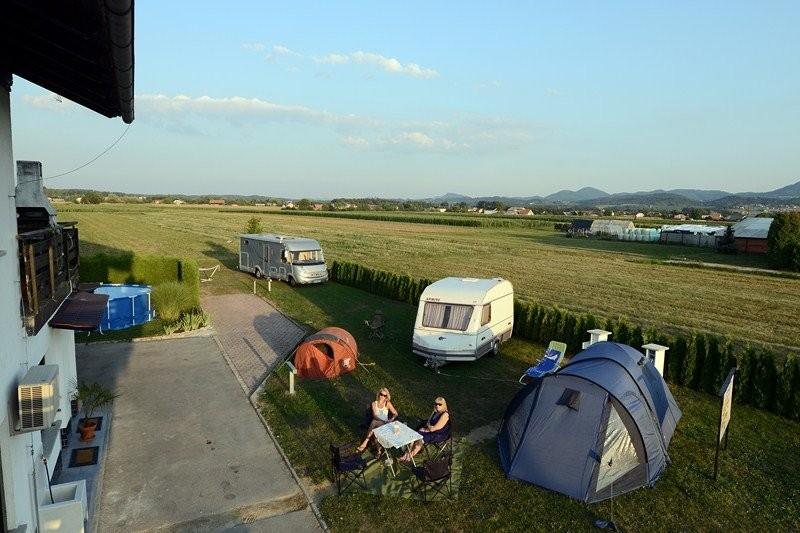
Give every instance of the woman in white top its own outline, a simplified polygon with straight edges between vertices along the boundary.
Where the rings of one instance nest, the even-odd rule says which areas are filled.
[[[365,438],[357,449],[358,452],[363,452],[366,448],[370,440],[373,436],[373,430],[389,422],[393,421],[397,418],[398,414],[391,401],[391,396],[388,389],[384,387],[377,393],[376,398],[371,404],[370,409],[372,417],[368,425],[367,434]]]

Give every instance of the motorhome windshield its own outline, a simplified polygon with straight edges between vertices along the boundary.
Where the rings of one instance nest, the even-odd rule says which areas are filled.
[[[324,264],[324,259],[322,250],[307,250],[303,251],[291,251],[291,262],[294,264],[304,264],[308,265],[319,264]]]
[[[466,305],[430,302],[426,302],[424,308],[422,324],[425,327],[465,331],[469,324],[473,310],[473,306]]]

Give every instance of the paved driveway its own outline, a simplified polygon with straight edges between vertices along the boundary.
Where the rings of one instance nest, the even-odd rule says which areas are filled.
[[[204,297],[202,303],[203,307],[210,315],[216,337],[247,391],[248,395],[252,394],[279,360],[295,347],[306,334],[303,330],[260,297],[250,294],[229,294],[225,295]]]
[[[179,531],[311,531],[320,530],[303,495],[224,360],[215,341],[207,336],[172,340],[77,346],[78,379],[106,383],[122,395],[113,404],[113,419],[98,511],[98,532],[154,530]]]

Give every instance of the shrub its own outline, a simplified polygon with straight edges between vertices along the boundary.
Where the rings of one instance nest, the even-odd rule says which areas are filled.
[[[800,271],[800,212],[782,212],[775,215],[769,230],[767,240],[769,258],[776,268],[785,268],[796,271]]]
[[[251,217],[248,221],[244,231],[244,233],[249,234],[258,234],[263,232],[263,228],[260,220],[256,217]]]
[[[178,323],[181,330],[186,332],[196,330],[206,326],[209,322],[209,316],[204,312],[197,310],[193,310],[182,315]]]
[[[81,202],[87,204],[99,204],[103,202],[103,197],[100,193],[93,191],[88,192],[82,197]]]
[[[173,281],[160,284],[153,289],[151,293],[151,302],[156,311],[156,316],[165,322],[174,322],[178,320],[183,313],[195,307],[195,301],[191,289],[185,284]]]

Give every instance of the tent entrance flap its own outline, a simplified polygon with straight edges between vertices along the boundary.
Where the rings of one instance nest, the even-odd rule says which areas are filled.
[[[630,435],[616,408],[612,405],[607,427],[604,445],[597,478],[596,492],[601,491],[637,466],[641,463]]]

